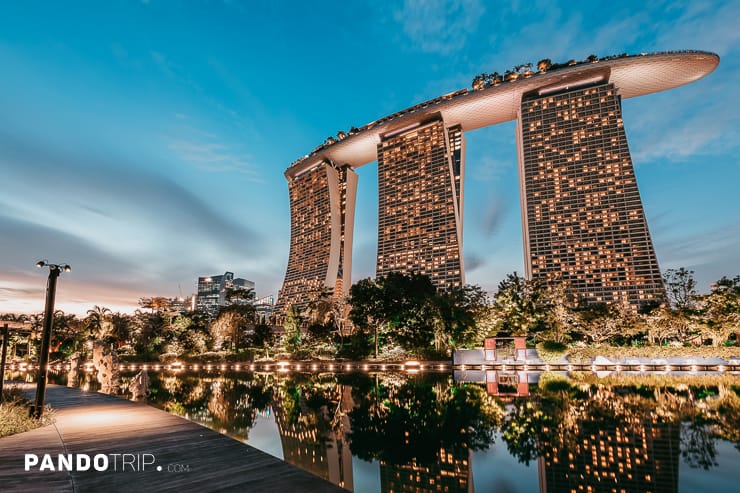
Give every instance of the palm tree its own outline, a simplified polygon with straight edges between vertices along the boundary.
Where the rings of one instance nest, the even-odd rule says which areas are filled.
[[[112,313],[110,309],[96,305],[94,307],[86,312],[88,316],[84,319],[89,332],[89,339],[102,339],[109,331],[108,323],[110,316]]]

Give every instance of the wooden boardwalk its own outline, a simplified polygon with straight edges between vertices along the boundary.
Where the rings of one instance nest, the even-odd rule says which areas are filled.
[[[47,492],[128,492],[168,491],[187,492],[232,491],[278,493],[283,491],[328,493],[347,491],[322,479],[245,444],[189,421],[149,406],[98,393],[88,393],[72,388],[50,385],[47,389],[46,400],[55,410],[55,424],[0,440],[0,491]],[[152,458],[140,454],[153,454],[155,464],[142,467],[138,462],[130,463],[123,472],[121,461],[114,472],[113,460],[120,461],[120,457],[109,456],[108,471],[98,471],[39,471],[37,465],[29,471],[24,470],[24,454],[51,454],[56,468],[58,454],[88,454],[91,459],[97,454],[132,454],[151,463]]]

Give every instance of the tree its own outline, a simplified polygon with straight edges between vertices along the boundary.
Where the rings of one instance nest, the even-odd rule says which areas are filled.
[[[181,354],[179,353],[194,354],[203,352],[209,349],[212,343],[212,340],[208,325],[208,314],[202,311],[197,311],[182,313],[177,316],[170,325],[168,332],[165,336],[168,341],[168,347],[167,352]]]
[[[479,321],[488,310],[486,293],[478,286],[467,285],[461,288],[454,288],[438,293],[435,303],[436,313],[435,322],[435,346],[437,350],[446,349],[456,349],[464,346],[481,344],[486,334],[478,325]]]
[[[364,335],[368,332],[374,334],[375,357],[377,358],[379,349],[379,341],[382,330],[386,327],[385,322],[385,314],[382,306],[383,300],[381,294],[381,288],[375,280],[369,278],[358,281],[350,289],[350,296],[349,303],[352,307],[349,315],[352,322],[358,330],[358,335],[353,342],[358,343],[364,339]]]
[[[303,318],[298,308],[291,306],[286,313],[284,324],[285,332],[285,341],[287,350],[292,353],[296,353],[302,342],[302,332]]]
[[[275,342],[275,337],[270,326],[263,324],[259,324],[255,326],[252,336],[252,342],[253,346],[265,349],[265,356],[269,358],[269,349]]]
[[[546,318],[546,313],[543,307],[544,301],[544,286],[539,280],[527,281],[515,272],[509,275],[499,284],[497,293],[494,298],[494,308],[497,312],[498,332],[504,335],[510,335],[525,336],[542,332],[547,329]]]
[[[682,268],[676,269],[668,269],[665,273],[663,278],[670,304],[675,308],[679,310],[684,310],[689,309],[693,306],[696,295],[696,282],[693,276],[695,271]]]
[[[375,280],[369,279],[361,280],[350,288],[351,321],[364,333],[374,333],[375,353],[377,358],[380,346],[385,343],[384,338],[395,342],[405,349],[416,352],[430,349],[434,340],[435,303],[437,295],[436,289],[427,276],[416,274],[390,273]]]
[[[697,316],[699,323],[700,330],[703,336],[712,340],[712,345],[716,347],[725,342],[734,333],[740,333],[740,276],[736,276],[734,279],[722,278],[713,285],[710,294],[699,297],[697,304],[699,308]]]
[[[165,342],[166,321],[162,313],[155,311],[150,313],[136,310],[132,319],[133,331],[134,349],[137,355],[144,357],[150,357],[159,355],[163,349]]]
[[[568,283],[563,281],[559,282],[551,281],[544,289],[543,295],[546,330],[545,336],[550,340],[561,343],[564,343],[570,340],[572,332],[576,324],[576,318],[575,310],[577,303],[577,298],[574,291]]]
[[[594,343],[599,344],[609,342],[613,342],[617,337],[635,335],[638,326],[635,315],[631,312],[629,308],[619,304],[613,304],[599,303],[588,305],[578,312],[579,320],[579,324],[584,334]]]
[[[86,311],[87,315],[84,321],[88,331],[88,336],[90,340],[103,340],[108,334],[112,327],[110,326],[109,319],[112,312],[107,308],[96,305],[91,309]]]
[[[231,304],[220,308],[216,319],[211,326],[211,332],[218,343],[227,339],[231,340],[233,352],[238,352],[240,338],[249,325],[253,324],[255,320],[256,311],[253,305],[249,304]]]
[[[142,308],[149,309],[153,312],[163,312],[168,310],[170,306],[170,303],[168,299],[164,297],[154,297],[150,298],[139,298],[139,304]]]
[[[129,316],[119,312],[110,314],[110,318],[111,330],[109,335],[112,343],[117,343],[119,348],[129,343],[131,327],[131,320]]]
[[[255,296],[254,292],[251,288],[235,287],[226,288],[224,292],[224,299],[231,304],[245,304],[250,303],[254,300]]]

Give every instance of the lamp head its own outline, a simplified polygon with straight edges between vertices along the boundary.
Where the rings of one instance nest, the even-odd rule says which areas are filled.
[[[64,272],[71,272],[71,266],[68,264],[63,264],[65,265],[61,266],[63,268]]]
[[[36,265],[37,268],[41,268],[47,265],[46,260],[41,260],[37,262]]]

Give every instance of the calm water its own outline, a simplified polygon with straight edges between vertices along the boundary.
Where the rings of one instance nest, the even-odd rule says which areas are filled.
[[[497,385],[455,382],[451,374],[274,374],[170,373],[149,371],[146,401],[154,406],[217,430],[356,492],[566,492],[575,491],[676,492],[735,492],[740,481],[740,378],[727,376],[697,380],[695,385],[663,382],[650,386],[618,381],[606,386],[594,376],[578,383],[546,375],[523,388],[502,378]],[[115,393],[131,399],[129,387],[135,375],[123,373]],[[99,385],[91,373],[80,374],[78,385],[95,391]],[[55,375],[51,380],[67,384],[67,376]],[[526,394],[520,397],[502,396],[498,392]]]

